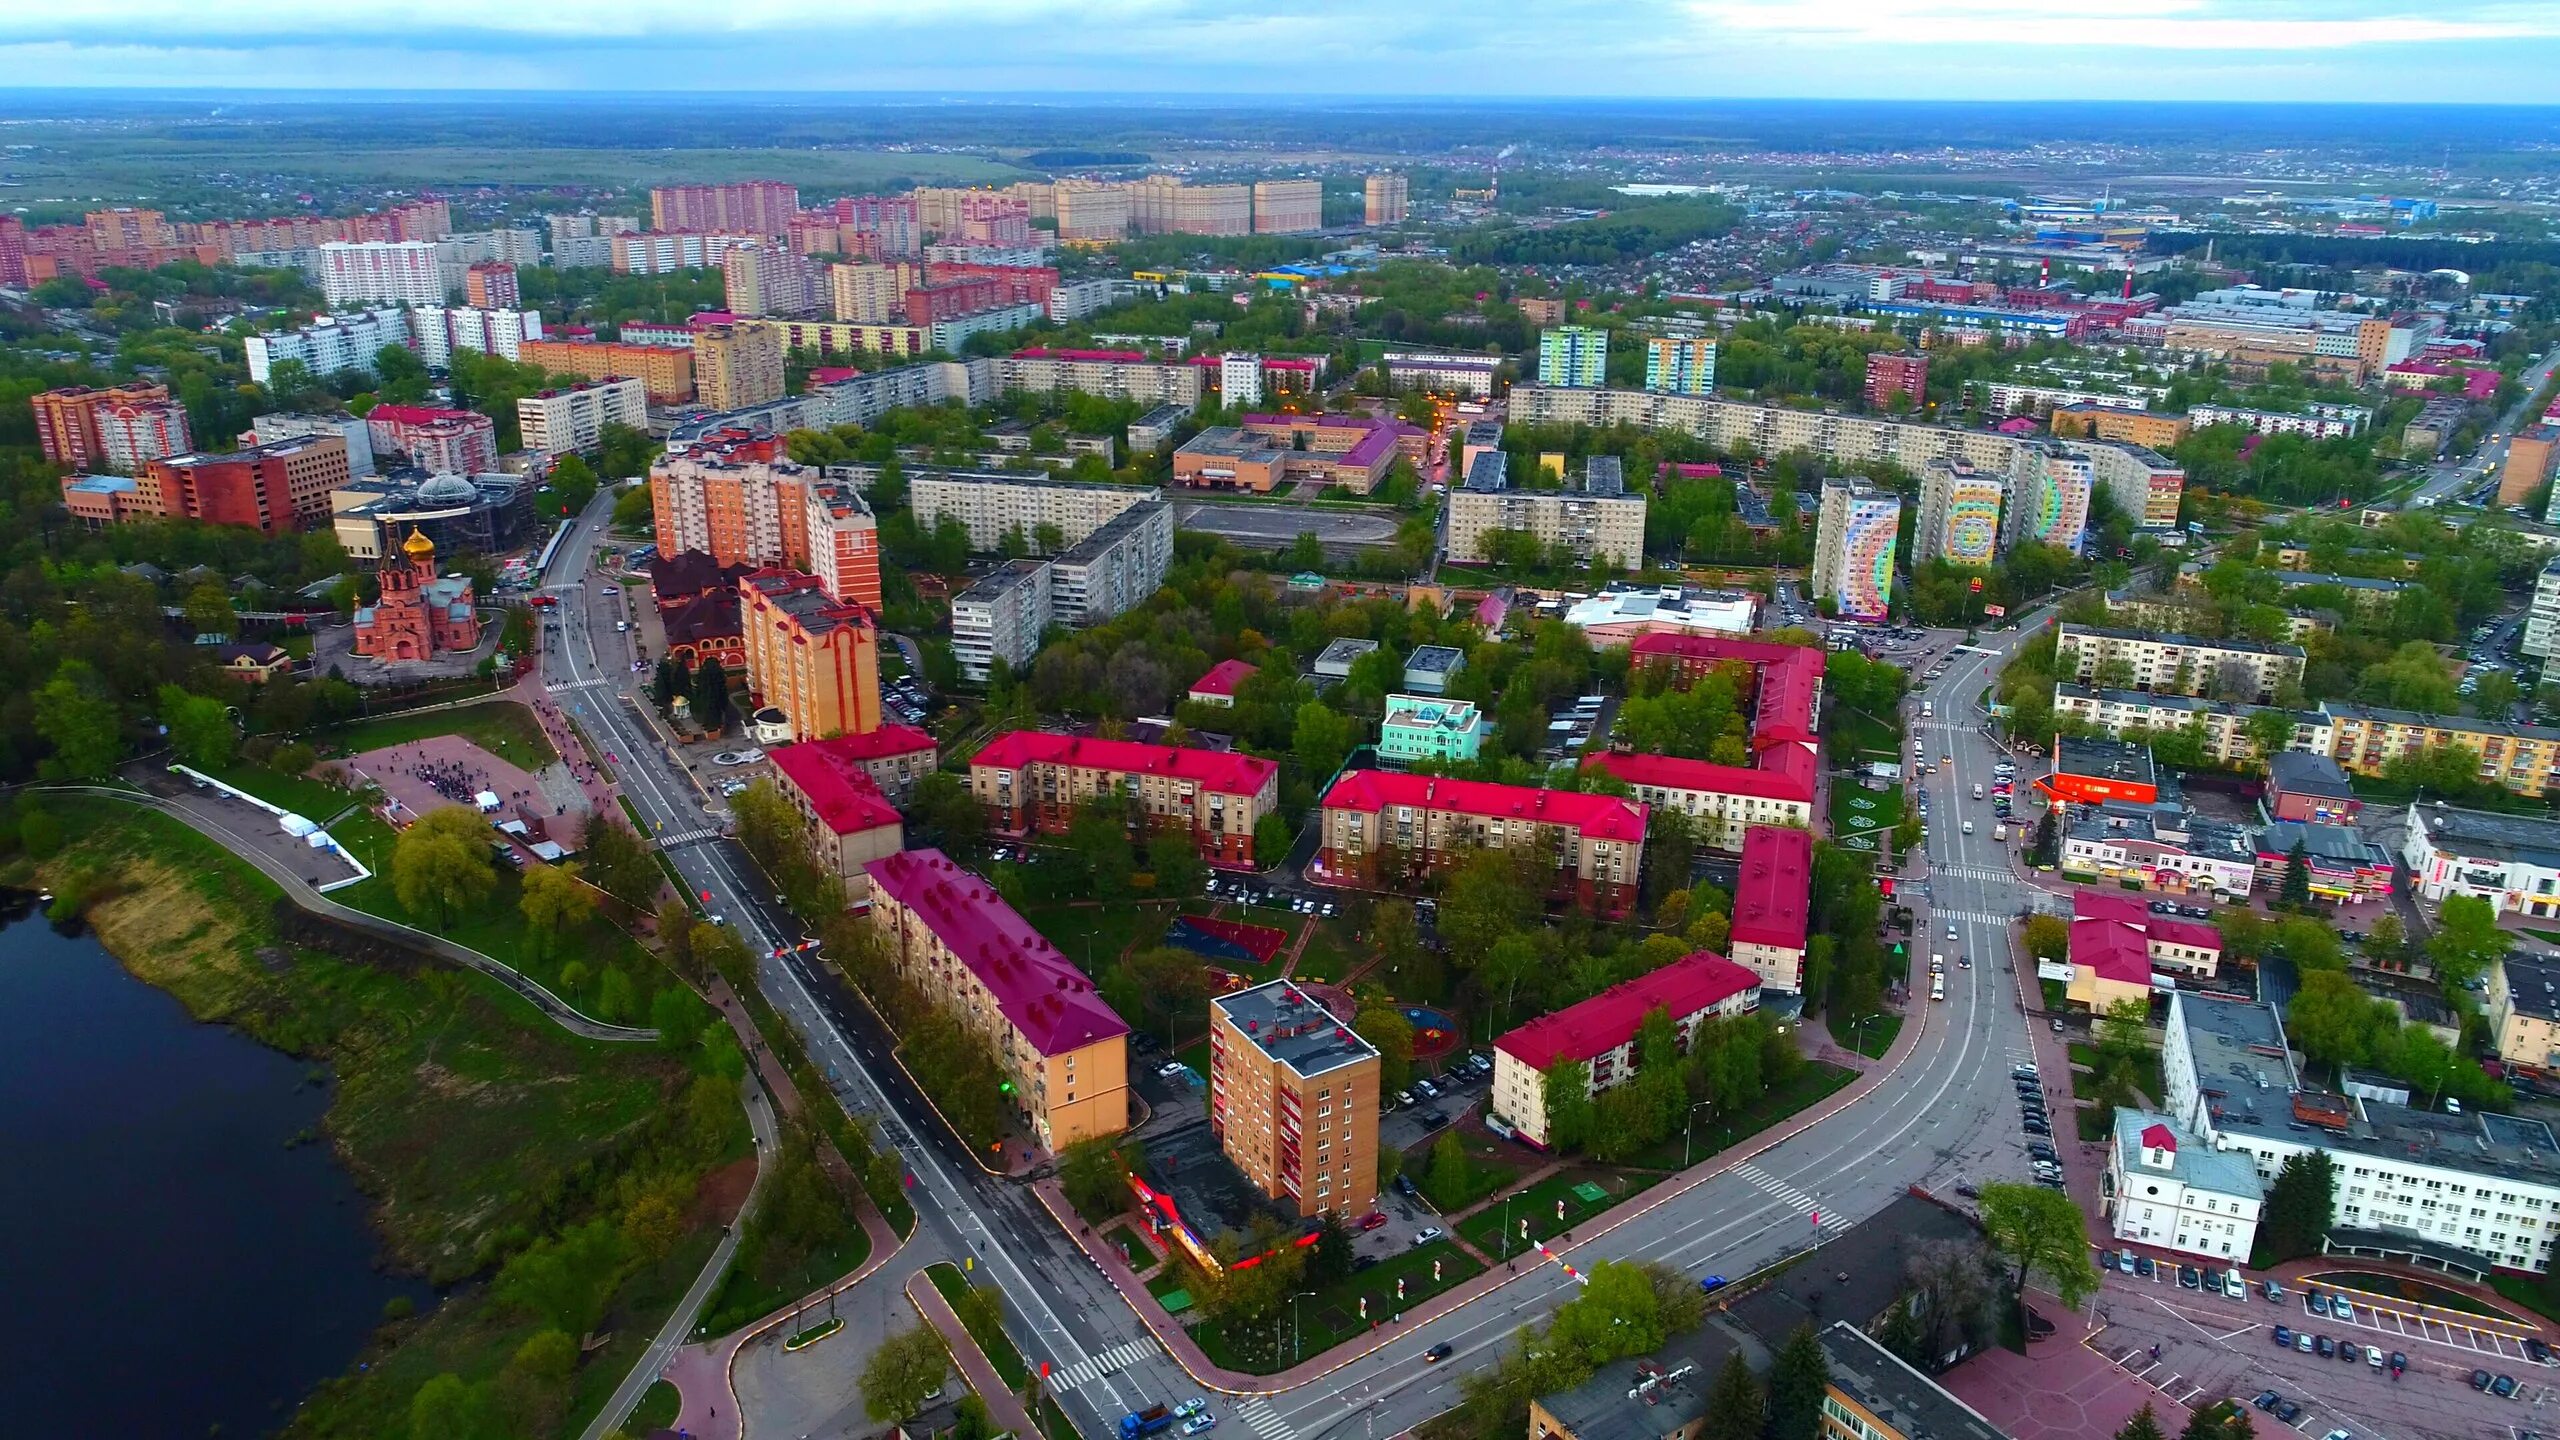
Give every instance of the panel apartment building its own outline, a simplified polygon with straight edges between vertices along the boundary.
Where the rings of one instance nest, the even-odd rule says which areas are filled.
[[[2000,475],[1978,470],[1960,461],[1933,461],[1922,473],[1919,508],[1914,535],[1914,563],[1920,566],[1939,559],[1961,567],[1982,568],[1996,561],[2000,550],[2000,524],[2007,487]]]
[[[1831,476],[1822,483],[1809,588],[1816,599],[1833,601],[1841,617],[1874,622],[1889,615],[1902,508],[1900,495],[1853,477]]]
[[[520,432],[526,449],[549,457],[572,452],[593,456],[601,447],[603,427],[613,423],[645,431],[647,424],[647,397],[642,380],[623,376],[521,396],[517,403]]]
[[[947,516],[967,528],[972,552],[996,553],[1011,535],[1036,553],[1043,528],[1055,527],[1066,547],[1077,544],[1124,511],[1164,497],[1159,489],[990,472],[918,469],[909,473],[909,505],[920,528],[930,533]],[[856,475],[867,480],[873,472],[857,469]]]
[[[2058,628],[2056,670],[2084,686],[2143,689],[2163,693],[2270,703],[2287,688],[2299,689],[2307,655],[2300,645],[2265,644],[2234,638],[2211,640],[2190,636],[2067,624]]]
[[[1304,1218],[1329,1213],[1349,1219],[1367,1212],[1377,1195],[1381,1057],[1376,1048],[1287,978],[1211,999],[1208,1118],[1223,1151],[1254,1186]]]
[[[1619,983],[1590,998],[1517,1027],[1496,1040],[1489,1108],[1535,1145],[1549,1144],[1545,1075],[1559,1064],[1584,1064],[1588,1094],[1596,1095],[1634,1078],[1638,1068],[1636,1038],[1645,1016],[1657,1008],[1669,1013],[1684,1053],[1695,1040],[1699,1027],[1712,1020],[1746,1014],[1757,1007],[1761,977],[1749,968],[1700,950],[1635,979]]]
[[[2201,728],[2207,757],[2221,764],[2236,766],[2264,760],[2248,730],[2253,717],[2273,707],[2214,701],[2188,696],[2119,689],[2099,690],[2065,681],[2056,682],[2052,708],[2055,718],[2077,720],[2117,739],[2137,730],[2153,733]],[[2324,711],[2284,712],[2294,725],[2285,751],[2327,755],[2334,745],[2335,723]]]
[[[593,380],[621,377],[637,378],[642,382],[648,403],[664,406],[687,405],[695,400],[694,356],[690,344],[682,347],[582,340],[545,338],[522,341],[517,358],[556,374],[570,374]]]
[[[662,556],[698,552],[725,566],[778,567],[815,573],[829,596],[876,610],[883,604],[876,516],[851,482],[820,470],[777,458],[782,442],[772,438],[722,437],[669,454],[650,467],[655,540]]]
[[[1816,732],[1824,664],[1822,652],[1813,648],[1689,633],[1653,633],[1637,636],[1632,645],[1632,665],[1669,667],[1681,686],[1728,666],[1748,667],[1753,676],[1751,765],[1737,766],[1670,756],[1604,752],[1586,758],[1585,768],[1604,770],[1629,784],[1637,800],[1678,811],[1694,823],[1701,842],[1732,853],[1743,849],[1753,826],[1811,827],[1819,777]]]
[[[1078,808],[1104,803],[1134,803],[1147,833],[1186,833],[1205,860],[1224,869],[1255,867],[1255,826],[1278,807],[1279,768],[1276,762],[1230,753],[1016,730],[996,737],[971,759],[970,792],[988,815],[992,829],[1009,836],[1063,833]]]
[[[1048,939],[1040,934],[982,878],[963,869],[937,849],[904,851],[869,863],[873,902],[870,921],[887,941],[899,971],[989,1043],[1012,1086],[1011,1100],[1041,1145],[1054,1151],[1082,1140],[1119,1133],[1128,1127],[1127,1024],[1096,994],[1092,982]]]
[[[1308,877],[1326,883],[1407,892],[1426,875],[1448,868],[1481,848],[1518,850],[1556,862],[1549,892],[1604,917],[1623,916],[1632,906],[1638,886],[1649,806],[1611,796],[1369,770],[1343,772],[1323,797],[1319,851]]]
[[[1591,457],[1578,484],[1557,491],[1513,489],[1509,483],[1507,454],[1497,449],[1480,454],[1449,498],[1448,558],[1459,563],[1491,559],[1493,537],[1500,532],[1520,532],[1535,536],[1543,547],[1565,546],[1583,560],[1605,559],[1627,570],[1641,569],[1647,501],[1643,494],[1627,494],[1618,457]]]

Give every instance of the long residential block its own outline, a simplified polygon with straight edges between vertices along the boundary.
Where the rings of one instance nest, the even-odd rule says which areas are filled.
[[[1407,893],[1427,875],[1450,867],[1485,848],[1523,852],[1550,867],[1549,893],[1602,916],[1620,916],[1632,907],[1639,882],[1649,807],[1640,802],[1608,796],[1369,770],[1343,772],[1322,799],[1321,839],[1311,878]]]
[[[1063,833],[1080,807],[1133,805],[1145,832],[1187,834],[1202,857],[1219,866],[1251,869],[1255,864],[1255,826],[1278,807],[1279,766],[1276,762],[1230,753],[1016,730],[996,737],[971,760],[970,789],[998,832],[1015,836]]]

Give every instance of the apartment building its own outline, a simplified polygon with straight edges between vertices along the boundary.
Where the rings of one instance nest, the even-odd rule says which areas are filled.
[[[334,310],[366,305],[440,306],[445,303],[446,289],[434,242],[332,242],[319,245],[321,285],[326,303]]]
[[[349,370],[371,374],[379,351],[389,345],[413,346],[410,319],[404,310],[389,308],[339,315],[324,315],[297,329],[250,336],[243,342],[250,378],[261,385],[273,383],[273,365],[289,361],[300,363],[313,377],[322,379]]]
[[[2053,701],[2054,716],[2088,725],[2112,738],[2123,739],[2135,733],[2199,732],[2208,758],[2224,765],[2237,766],[2265,760],[2249,730],[2252,718],[2275,707],[2219,702],[2188,696],[2119,689],[2099,690],[2065,681],[2056,683]],[[2334,742],[2333,722],[2324,711],[2283,712],[2294,726],[2284,752],[2327,756]]]
[[[1021,559],[1005,563],[952,597],[953,650],[964,678],[985,683],[999,660],[1017,675],[1027,668],[1054,613],[1054,572],[1045,560]]]
[[[520,281],[516,265],[508,262],[491,260],[473,263],[465,269],[465,303],[473,308],[513,310],[520,308],[522,301]]]
[[[1894,398],[1900,396],[1905,410],[1920,411],[1926,408],[1927,359],[1924,355],[1877,351],[1867,354],[1863,374],[1862,397],[1868,409],[1881,412],[1895,410]]]
[[[1048,561],[1052,574],[1052,622],[1078,627],[1100,624],[1144,602],[1161,587],[1171,562],[1175,531],[1173,506],[1159,499],[1151,499],[1122,511]]]
[[[1539,1147],[1550,1144],[1545,1077],[1559,1065],[1583,1065],[1588,1093],[1595,1096],[1633,1078],[1639,1069],[1636,1038],[1645,1017],[1659,1008],[1671,1018],[1683,1053],[1693,1044],[1700,1027],[1710,1021],[1749,1013],[1757,1007],[1761,978],[1752,969],[1700,950],[1636,979],[1624,981],[1574,1005],[1527,1022],[1499,1037],[1493,1044],[1495,1069],[1488,1108]]]
[[[2494,504],[2502,506],[2519,504],[2552,479],[2556,462],[2560,462],[2560,426],[2546,422],[2518,428],[2509,441],[2506,460],[2501,470]]]
[[[782,335],[761,325],[716,325],[697,331],[694,349],[695,378],[701,404],[715,411],[742,409],[779,400],[786,394],[785,349]]]
[[[471,411],[437,407],[378,404],[361,421],[371,455],[403,458],[410,466],[435,474],[481,474],[498,469],[495,423],[490,417]],[[260,417],[258,422],[263,428],[267,417]]]
[[[1400,768],[1420,761],[1437,763],[1474,761],[1480,754],[1486,723],[1473,702],[1418,695],[1392,694],[1387,697],[1376,751],[1382,764]]]
[[[815,574],[829,597],[877,610],[882,603],[877,517],[849,480],[778,458],[782,446],[775,438],[726,434],[675,449],[651,467],[654,530],[660,553],[671,556],[698,551],[719,564],[805,569]]]
[[[2213,404],[2197,405],[2188,411],[2187,418],[2193,428],[2233,424],[2259,435],[2299,435],[2314,439],[2346,438],[2361,433],[2369,425],[2373,414],[2367,407],[2339,404],[2309,403],[2300,412],[2282,412]]]
[[[472,352],[517,360],[526,340],[539,340],[543,333],[539,311],[430,306],[413,309],[409,314],[412,344],[422,362],[434,369],[448,369],[455,352]]]
[[[905,294],[922,280],[922,269],[910,262],[840,264],[829,268],[827,276],[832,313],[837,320],[870,324],[886,324],[903,318]]]
[[[2486,900],[2497,912],[2545,919],[2560,914],[2560,821],[2539,817],[2467,810],[2434,803],[2409,807],[2402,857],[2411,872],[2411,886],[2418,896],[2436,905],[2449,896],[2460,895]]]
[[[856,735],[777,746],[768,750],[776,790],[801,818],[805,840],[820,871],[845,883],[848,902],[869,898],[868,864],[904,850],[902,818],[872,775],[861,746],[879,734]]]
[[[878,674],[878,632],[873,610],[828,596],[815,575],[785,570],[762,570],[740,578],[738,589],[750,705],[759,725],[772,723],[761,712],[777,709],[792,741],[876,731],[882,723]]]
[[[1409,182],[1404,175],[1391,173],[1368,175],[1364,182],[1364,224],[1371,226],[1397,225],[1404,222],[1409,216]]]
[[[134,474],[150,461],[184,453],[193,448],[185,406],[174,400],[134,402],[120,402],[95,408],[90,412],[96,426],[99,449],[106,470],[118,474]]]
[[[1129,1125],[1127,1025],[1100,997],[1078,967],[1016,912],[986,880],[959,867],[938,849],[908,850],[871,862],[872,923],[887,940],[901,974],[991,1045],[1011,1086],[1010,1100],[1041,1145],[1054,1153],[1077,1141],[1120,1133]]]
[[[1134,399],[1151,406],[1174,404],[1196,412],[1206,388],[1201,367],[1157,361],[1140,351],[1095,351],[1030,348],[994,362],[995,390],[1004,394],[1023,392],[1042,394],[1076,391],[1108,397]]]
[[[1160,174],[1127,183],[1132,228],[1140,235],[1170,234],[1241,235],[1252,233],[1252,196],[1250,186],[1239,183],[1193,185],[1178,177]]]
[[[1401,391],[1419,388],[1435,393],[1482,398],[1491,396],[1496,388],[1504,362],[1497,356],[1435,353],[1415,351],[1388,351],[1382,358],[1391,388]]]
[[[1753,825],[1810,828],[1819,772],[1815,754],[1823,669],[1823,653],[1813,648],[1695,633],[1652,632],[1636,636],[1631,645],[1633,666],[1664,667],[1684,687],[1711,673],[1739,666],[1751,675],[1751,766],[1729,766],[1677,757],[1606,752],[1586,758],[1585,768],[1603,769],[1629,784],[1639,800],[1686,814],[1696,826],[1701,842],[1730,852],[1741,850]]]
[[[780,181],[758,180],[719,184],[692,184],[653,187],[650,192],[651,230],[663,231],[725,230],[764,236],[783,236],[800,207],[797,187]]]
[[[647,429],[647,404],[644,384],[638,378],[616,377],[520,397],[517,404],[520,433],[526,450],[549,457],[572,452],[593,456],[601,446],[603,427],[612,423],[640,430]]]
[[[2095,468],[2087,458],[2066,453],[2047,452],[2041,465],[2031,465],[2013,486],[2007,513],[2006,546],[2028,543],[2048,545],[2078,555],[2083,545],[2095,484]]]
[[[2218,1151],[2163,1116],[2121,1106],[2114,1111],[2113,1139],[2101,1193],[2102,1216],[2117,1240],[2160,1247],[2199,1257],[2225,1268],[2248,1263],[2266,1189],[2245,1156]]]
[[[1053,202],[1058,238],[1063,243],[1101,243],[1125,238],[1132,230],[1134,205],[1130,190],[1118,184],[1091,181],[1061,180],[1053,186]]]
[[[1714,339],[1664,336],[1653,336],[1645,340],[1647,362],[1644,388],[1649,391],[1697,395],[1712,394],[1714,386],[1718,345]]]
[[[1187,833],[1204,859],[1219,867],[1249,869],[1255,866],[1255,826],[1279,807],[1279,764],[1239,754],[1016,730],[996,737],[971,760],[970,789],[997,832],[1011,836],[1063,833],[1079,808],[1102,804],[1131,806],[1147,833]]]
[[[1323,228],[1323,204],[1322,181],[1313,179],[1258,181],[1252,187],[1253,232],[1257,234],[1295,234],[1313,232]]]
[[[1542,385],[1572,388],[1591,388],[1605,386],[1609,338],[1607,330],[1576,325],[1546,327],[1540,334],[1538,377]]]
[[[1876,621],[1889,615],[1902,506],[1899,495],[1858,478],[1833,476],[1823,479],[1811,577],[1812,593],[1817,600],[1831,600],[1842,618]]]
[[[1046,531],[1054,530],[1061,546],[1077,545],[1126,510],[1163,497],[1159,489],[987,472],[928,470],[909,474],[909,505],[920,527],[930,532],[947,516],[967,528],[973,552],[994,553],[1012,536],[1036,552]]]
[[[2527,656],[2548,660],[2560,649],[2560,556],[2545,565],[2537,576],[2526,623],[2519,642],[2519,649]]]
[[[2407,1257],[2423,1244],[2427,1263],[2482,1278],[2492,1269],[2541,1273],[2549,1268],[2556,1217],[2560,1217],[2560,1142],[2543,1122],[2493,1113],[2451,1114],[2305,1088],[2293,1067],[2280,1021],[2270,1005],[2173,991],[2161,1056],[2172,1120],[2216,1150],[2248,1157],[2262,1184],[2272,1184],[2287,1158],[2316,1150],[2328,1153],[2336,1176],[2331,1238],[2353,1244],[2361,1252]],[[2225,1220],[2236,1239],[2241,1217]]]
[[[1304,1218],[1329,1214],[1351,1220],[1367,1212],[1377,1196],[1381,1058],[1377,1049],[1289,979],[1279,979],[1210,1000],[1208,1119],[1222,1150],[1256,1188]]]
[[[64,387],[37,393],[30,400],[41,453],[49,464],[84,471],[105,465],[107,458],[99,418],[103,412],[121,406],[141,407],[163,405],[171,399],[166,387],[155,382],[137,381],[109,388]]]
[[[336,435],[292,437],[219,454],[196,452],[150,459],[134,478],[67,476],[63,482],[63,500],[73,519],[92,526],[180,518],[247,527],[273,537],[326,525],[330,514],[330,493],[351,480],[346,442]]]
[[[1525,852],[1556,865],[1549,892],[1605,917],[1623,915],[1632,906],[1640,876],[1648,806],[1616,797],[1368,770],[1343,772],[1321,800],[1320,845],[1309,879],[1407,892],[1426,875],[1454,865],[1475,851],[1490,848]]]
[[[2479,778],[2526,796],[2540,796],[2560,782],[2560,728],[2415,713],[2324,700],[2321,707],[2331,720],[2334,739],[2330,756],[2345,770],[2360,774],[2377,774],[2395,757],[2442,747],[2466,749],[2477,754]]]
[[[2190,981],[2211,978],[2218,972],[2223,943],[2215,926],[2153,914],[2143,901],[2125,894],[2082,889],[2074,893],[2068,957],[2074,972],[2066,990],[2067,1001],[2093,1014],[2103,1014],[2116,1002],[2127,999],[2147,1000],[2155,988],[2154,974],[2181,976]]]
[[[628,376],[641,380],[648,403],[668,407],[692,404],[696,398],[693,351],[689,343],[682,347],[647,344],[546,338],[523,341],[516,358],[557,374],[571,374],[594,380]]]
[[[1959,461],[1934,460],[1922,474],[1919,507],[1914,535],[1915,565],[1941,559],[1958,566],[1980,568],[1989,566],[2000,553],[2000,522],[2007,489],[2002,478]]]
[[[2193,422],[2185,415],[2126,408],[2093,401],[2055,406],[2049,419],[2056,437],[2089,438],[2127,443],[2155,450],[2172,449],[2192,432]]]
[[[2161,693],[2268,702],[2286,690],[2299,688],[2307,659],[2302,647],[2289,644],[2263,644],[2235,638],[2212,640],[2192,636],[2066,624],[2058,629],[2056,667],[2083,686],[2143,689]]]
[[[1593,457],[1579,483],[1559,490],[1515,490],[1510,487],[1506,453],[1495,449],[1480,454],[1459,486],[1448,496],[1447,551],[1450,561],[1466,562],[1492,559],[1494,536],[1508,531],[1533,535],[1542,547],[1564,546],[1584,561],[1603,559],[1628,570],[1641,569],[1647,501],[1644,493],[1627,494],[1618,457]]]
[[[645,275],[672,274],[687,270],[722,268],[728,250],[763,238],[755,233],[685,232],[622,233],[610,237],[611,267],[618,273]]]
[[[1802,994],[1809,927],[1809,890],[1812,861],[1812,835],[1809,829],[1756,824],[1746,829],[1730,921],[1731,960],[1755,973],[1760,989]]]
[[[376,405],[365,419],[342,412],[326,413],[296,413],[276,412],[253,417],[251,430],[240,435],[240,444],[255,444],[306,436],[335,435],[348,446],[350,477],[361,479],[376,474],[376,452],[368,417],[385,409],[397,411],[406,407]],[[470,473],[452,467],[430,473]],[[493,446],[490,464],[480,469],[495,470]]]
[[[2486,1013],[2495,1050],[2505,1064],[2544,1074],[2560,1072],[2560,958],[2512,951],[2489,969]]]

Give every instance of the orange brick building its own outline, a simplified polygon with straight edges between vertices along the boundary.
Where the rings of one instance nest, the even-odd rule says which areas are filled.
[[[551,372],[595,379],[630,377],[641,379],[649,402],[654,405],[690,405],[697,395],[692,351],[679,347],[632,344],[616,342],[543,339],[519,342],[520,362],[538,365]]]
[[[871,610],[829,598],[814,575],[786,570],[762,570],[744,577],[739,584],[740,624],[752,710],[779,709],[792,741],[873,732],[881,726],[877,625]]]
[[[69,469],[90,469],[106,462],[100,414],[119,406],[141,406],[167,402],[170,397],[165,385],[139,381],[107,388],[67,387],[41,392],[30,398],[40,447],[46,461]]]

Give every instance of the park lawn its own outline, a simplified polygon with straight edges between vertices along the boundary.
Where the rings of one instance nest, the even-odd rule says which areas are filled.
[[[1525,1248],[1520,1227],[1526,1221],[1529,1241],[1543,1240],[1584,1223],[1658,1183],[1663,1177],[1658,1174],[1630,1175],[1602,1170],[1577,1169],[1547,1178],[1493,1202],[1457,1226],[1457,1231],[1486,1255],[1499,1259],[1518,1254]],[[1605,1193],[1600,1203],[1590,1203],[1573,1194],[1577,1185],[1597,1183]],[[1562,1219],[1558,1218],[1557,1203],[1563,1202]]]
[[[354,791],[310,776],[288,774],[251,762],[237,762],[228,766],[204,772],[227,785],[322,825],[358,801]]]
[[[1473,1278],[1485,1268],[1445,1239],[1383,1260],[1380,1264],[1308,1292],[1302,1301],[1283,1309],[1275,1353],[1275,1327],[1268,1322],[1240,1327],[1237,1334],[1204,1320],[1190,1331],[1213,1364],[1254,1374],[1270,1374],[1390,1322],[1392,1317]],[[1360,1301],[1368,1300],[1368,1320],[1359,1317]],[[1399,1301],[1395,1286],[1402,1279],[1405,1295]],[[1440,1265],[1438,1280],[1433,1279],[1434,1261]]]
[[[1891,831],[1903,818],[1902,788],[1896,784],[1879,791],[1852,784],[1839,784],[1832,787],[1831,822],[1834,834],[1845,847],[1871,854],[1879,848],[1878,834]],[[1861,801],[1866,802],[1866,808],[1858,808]]]
[[[1683,1166],[1684,1153],[1691,1164],[1710,1157],[1821,1102],[1856,1079],[1857,1072],[1825,1062],[1808,1060],[1784,1087],[1770,1091],[1737,1117],[1721,1117],[1696,1129],[1693,1146],[1684,1147],[1683,1135],[1671,1135],[1629,1163],[1646,1168],[1670,1170]]]
[[[1121,1223],[1109,1226],[1103,1238],[1119,1247],[1122,1254],[1133,1269],[1143,1271],[1159,1262],[1159,1256],[1129,1224]]]
[[[1105,974],[1120,957],[1134,948],[1147,948],[1161,940],[1173,917],[1184,908],[1175,902],[1129,902],[1097,905],[1090,902],[1048,902],[1020,906],[1020,912],[1031,925],[1095,978]]]
[[[1522,1148],[1456,1128],[1445,1128],[1405,1151],[1401,1172],[1412,1177],[1434,1208],[1445,1215],[1459,1211],[1495,1193],[1508,1181],[1532,1165],[1536,1158]],[[1464,1179],[1452,1187],[1436,1187],[1433,1183],[1433,1151],[1442,1137],[1455,1134],[1467,1163]]]
[[[438,930],[432,916],[412,912],[400,902],[386,873],[331,893],[339,903],[434,934],[480,952],[531,977],[592,1018],[618,1024],[647,1025],[652,1001],[660,989],[680,984],[655,955],[601,917],[591,918],[583,928],[546,941],[525,921],[520,908],[522,878],[509,867],[499,866],[494,887],[477,907]],[[606,1015],[599,1007],[605,974],[616,969],[632,984],[633,1002],[629,1010]],[[576,964],[586,973],[574,984],[568,983],[567,966]]]
[[[392,715],[358,721],[318,732],[311,738],[324,750],[347,755],[438,736],[452,735],[467,739],[527,772],[537,771],[559,758],[539,723],[526,706],[511,700],[491,700],[456,709]]]
[[[927,1267],[926,1273],[936,1288],[951,1305],[989,1361],[1009,1387],[1019,1391],[1029,1378],[1029,1369],[1018,1349],[1000,1326],[990,1327],[972,1322],[972,1316],[961,1300],[972,1287],[959,1268],[949,1262],[940,1262]]]
[[[1867,1058],[1880,1058],[1888,1052],[1902,1028],[1903,1016],[1889,1011],[1879,1011],[1861,1021],[1856,1017],[1843,1017],[1836,1008],[1826,1008],[1826,1024],[1835,1043]]]
[[[1293,976],[1301,980],[1339,982],[1371,954],[1369,947],[1355,942],[1340,916],[1316,919]]]
[[[1870,760],[1901,762],[1901,730],[1896,726],[1860,711],[1840,706],[1834,708],[1824,745],[1826,755],[1848,763],[1863,763]]]
[[[2078,1138],[2085,1142],[2099,1141],[2107,1138],[2113,1131],[2113,1120],[2111,1108],[2095,1105],[2074,1106],[2075,1122]]]
[[[626,1426],[629,1433],[648,1434],[657,1430],[672,1428],[679,1413],[681,1393],[671,1382],[660,1380],[651,1385],[635,1408]]]
[[[74,842],[40,866],[20,859],[8,868],[11,883],[90,888],[86,919],[135,975],[177,996],[200,1020],[231,1025],[276,1048],[331,1068],[336,1081],[326,1131],[373,1204],[373,1216],[395,1261],[450,1289],[431,1311],[378,1333],[360,1368],[321,1384],[286,1433],[336,1437],[405,1433],[411,1392],[439,1372],[487,1380],[539,1324],[493,1302],[487,1285],[455,1283],[480,1275],[513,1243],[593,1214],[652,1124],[676,1106],[690,1078],[682,1062],[651,1047],[595,1043],[567,1035],[502,985],[465,971],[386,960],[377,965],[284,944],[274,925],[275,883],[173,819],[106,801],[56,801]],[[621,1279],[603,1325],[614,1342],[585,1360],[571,1404],[584,1414],[599,1408],[718,1241],[713,1208],[695,1204],[670,1250]],[[697,1182],[743,1160],[750,1141],[742,1112]]]

